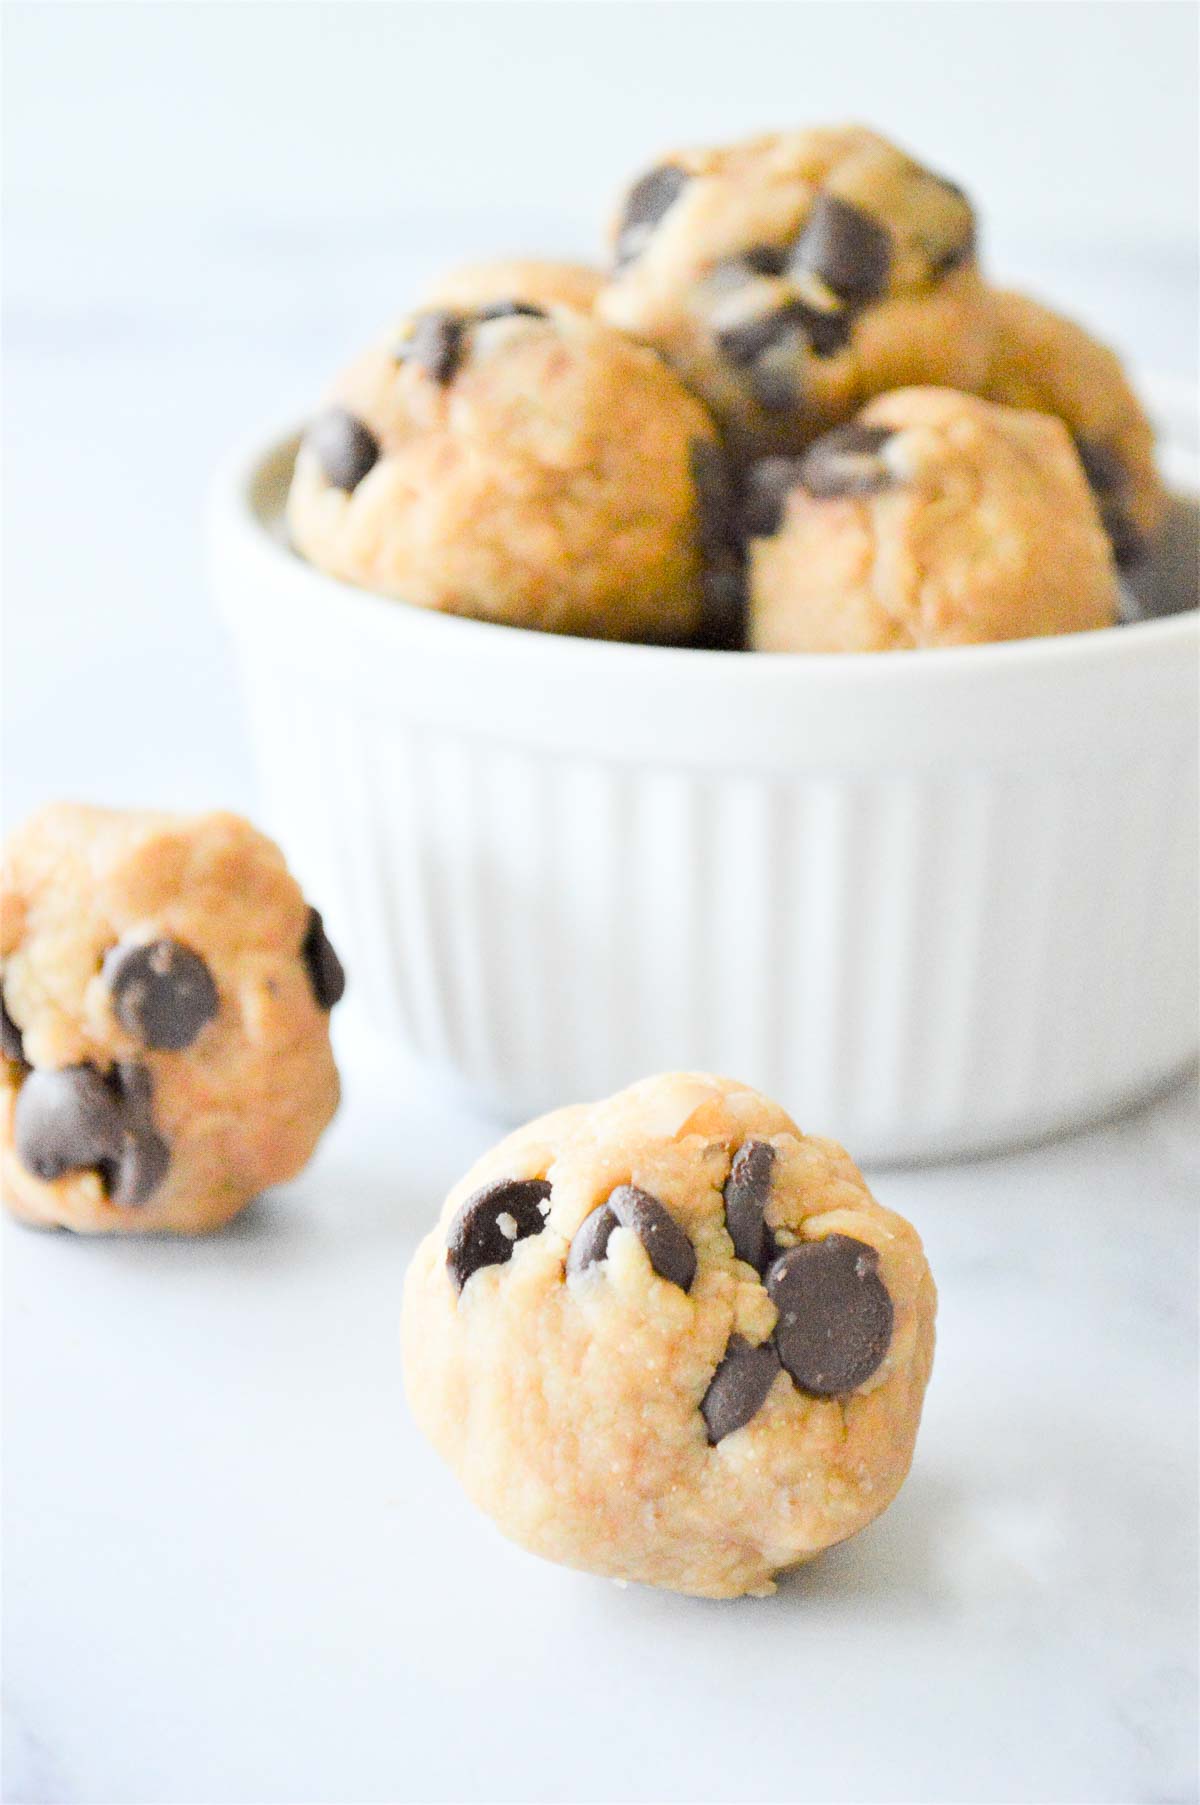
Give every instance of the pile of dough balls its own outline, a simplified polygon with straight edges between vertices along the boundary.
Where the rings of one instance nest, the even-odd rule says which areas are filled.
[[[1167,509],[1148,420],[1115,355],[1076,325],[1023,296],[993,289],[979,268],[976,215],[964,191],[865,127],[775,133],[722,148],[674,152],[630,184],[613,218],[610,269],[529,258],[487,262],[453,270],[332,384],[299,449],[287,511],[294,549],[326,573],[409,605],[515,626],[598,638],[757,651],[856,651],[974,643],[1111,626],[1120,612],[1118,573],[1143,571]],[[811,490],[798,473],[828,468],[839,430],[874,431],[901,430],[886,455],[887,495]]]
[[[936,1294],[919,1238],[908,1222],[878,1204],[841,1146],[803,1134],[780,1107],[745,1085],[704,1075],[673,1073],[641,1082],[597,1105],[564,1108],[517,1131],[482,1159],[447,1198],[438,1225],[418,1249],[406,1279],[402,1329],[406,1387],[415,1418],[476,1502],[513,1539],[541,1556],[603,1575],[715,1598],[773,1591],[774,1576],[854,1534],[886,1509],[908,1473],[933,1354]]]
[[[16,1216],[33,1225],[94,1234],[158,1231],[197,1233],[223,1226],[264,1188],[292,1177],[305,1165],[339,1104],[339,1081],[330,1045],[329,1014],[343,993],[344,973],[317,911],[308,905],[276,846],[240,817],[218,812],[192,818],[60,804],[44,808],[15,833],[5,855],[1,887],[0,1158],[5,1202]]]

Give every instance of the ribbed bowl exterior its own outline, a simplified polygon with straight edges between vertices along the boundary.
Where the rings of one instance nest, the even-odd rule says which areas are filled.
[[[496,1112],[512,1119],[610,1091],[650,1071],[683,1066],[736,1074],[780,1099],[805,1127],[841,1139],[865,1161],[919,1159],[998,1146],[1070,1126],[1146,1093],[1195,1054],[1198,1026],[1196,631],[1192,617],[1068,641],[878,659],[754,659],[568,642],[421,615],[331,583],[291,558],[270,533],[290,450],[285,441],[224,478],[214,521],[217,586],[242,667],[267,824],[328,919],[351,973],[353,993],[378,1030],[452,1072]]]

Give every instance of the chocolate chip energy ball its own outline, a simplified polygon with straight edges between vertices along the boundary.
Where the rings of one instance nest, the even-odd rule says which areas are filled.
[[[772,135],[725,148],[677,153],[636,181],[624,200],[615,230],[615,268],[596,306],[609,322],[659,349],[705,401],[743,455],[796,451],[879,392],[919,382],[978,389],[987,372],[993,327],[988,299],[975,267],[975,220],[963,192],[866,129],[846,126]]]
[[[231,1220],[262,1188],[292,1177],[303,1167],[338,1105],[339,1085],[329,1040],[329,1013],[345,987],[342,969],[315,910],[308,906],[276,847],[246,822],[227,813],[193,817],[59,805],[41,810],[13,837],[5,858],[2,893],[3,1075],[0,1153],[5,1201],[26,1222],[95,1234],[163,1230],[192,1234]]]
[[[748,473],[750,643],[762,651],[855,652],[956,645],[1079,631],[1115,623],[1119,589],[1111,550],[1071,437],[1059,420],[944,390],[914,389],[877,398],[853,422],[822,437],[798,457],[765,459]]]
[[[995,402],[1056,415],[1070,430],[1097,501],[1119,565],[1133,566],[1143,558],[1165,517],[1168,499],[1154,460],[1154,432],[1116,354],[1075,323],[1017,292],[998,292],[993,297],[998,331],[984,391]]]
[[[439,310],[414,315],[346,370],[300,448],[287,510],[293,539],[302,554],[334,576],[419,607],[520,626],[604,638],[684,640],[703,628],[705,595],[698,463],[715,456],[715,431],[703,409],[655,353],[576,312],[505,299],[470,313]]]
[[[506,301],[520,302],[547,309],[560,305],[589,314],[605,278],[600,271],[578,263],[516,258],[491,260],[462,266],[443,275],[422,297],[422,307],[465,311],[485,309]]]
[[[476,1501],[510,1537],[541,1556],[604,1575],[714,1598],[772,1591],[775,1575],[855,1533],[887,1507],[907,1474],[933,1354],[935,1290],[915,1231],[875,1202],[849,1156],[834,1143],[803,1135],[782,1109],[744,1085],[703,1075],[671,1074],[647,1080],[597,1105],[563,1109],[522,1128],[485,1156],[448,1197],[438,1226],[419,1248],[406,1279],[403,1336],[407,1391],[416,1419]]]

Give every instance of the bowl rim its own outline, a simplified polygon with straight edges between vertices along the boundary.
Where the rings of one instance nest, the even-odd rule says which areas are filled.
[[[414,607],[327,574],[300,557],[281,538],[283,478],[289,473],[304,427],[294,417],[243,439],[221,462],[212,481],[209,500],[210,537],[218,550],[237,550],[302,596],[312,612],[349,613],[360,627],[406,648],[539,663],[549,672],[578,664],[580,652],[594,673],[655,675],[672,684],[714,677],[749,687],[805,682],[818,674],[823,684],[907,684],[954,679],[963,675],[1098,670],[1128,663],[1140,653],[1156,658],[1200,641],[1200,609],[1088,631],[967,645],[874,652],[747,652],[649,644],[565,635]],[[1200,498],[1200,459],[1175,445],[1175,463],[1183,456],[1191,466],[1190,481],[1171,485],[1172,495],[1193,501]],[[217,585],[221,608],[231,626],[239,624],[224,584]]]

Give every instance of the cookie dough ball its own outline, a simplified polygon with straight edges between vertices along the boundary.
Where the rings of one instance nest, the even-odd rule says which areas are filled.
[[[1097,500],[1119,564],[1126,567],[1141,561],[1168,510],[1166,493],[1154,459],[1154,432],[1116,354],[1072,321],[1020,294],[1001,292],[993,296],[998,331],[984,391],[995,402],[1056,415],[1070,430]]]
[[[715,455],[715,431],[703,409],[655,354],[579,313],[507,300],[475,313],[418,313],[350,366],[300,448],[288,508],[292,539],[304,557],[336,576],[412,605],[514,625],[595,637],[674,641],[696,634],[703,622],[704,583],[697,462]]]
[[[877,1204],[850,1158],[836,1143],[803,1135],[782,1109],[746,1086],[706,1075],[671,1074],[646,1080],[597,1105],[562,1109],[519,1130],[482,1159],[448,1198],[437,1228],[420,1246],[406,1279],[403,1332],[406,1385],[416,1419],[476,1501],[511,1538],[544,1557],[603,1575],[714,1598],[772,1591],[773,1576],[857,1532],[888,1506],[908,1471],[933,1352],[935,1291],[917,1235],[905,1221]]]
[[[764,459],[748,476],[750,631],[753,648],[766,651],[851,652],[957,645],[1078,631],[1114,624],[1119,590],[1111,550],[1071,438],[1060,421],[945,390],[922,389],[895,392],[872,402],[855,421],[824,436],[799,457]]]
[[[14,835],[6,856],[2,884],[3,1077],[0,1152],[5,1202],[26,1222],[95,1234],[163,1230],[193,1234],[231,1220],[262,1188],[292,1177],[304,1166],[338,1105],[339,1087],[329,1039],[329,1012],[344,988],[343,972],[316,911],[307,905],[277,848],[245,821],[224,813],[193,817],[59,805],[42,810]]]
[[[627,195],[615,229],[615,269],[596,306],[612,324],[661,350],[709,406],[741,453],[794,452],[882,391],[919,382],[978,389],[987,372],[993,327],[987,295],[976,270],[974,214],[963,192],[866,129],[846,126],[766,136],[725,149],[679,152],[641,178]]]
[[[423,307],[467,312],[510,300],[548,309],[559,305],[590,314],[604,279],[601,272],[583,264],[531,259],[498,259],[459,267],[440,278],[423,296]]]

